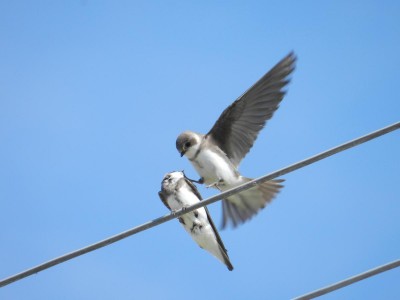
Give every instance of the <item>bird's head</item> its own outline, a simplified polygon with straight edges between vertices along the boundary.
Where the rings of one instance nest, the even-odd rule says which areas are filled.
[[[179,135],[176,141],[176,147],[181,156],[185,155],[189,158],[193,157],[195,154],[200,144],[201,138],[202,137],[198,134],[190,131],[185,131]]]
[[[173,172],[167,173],[164,177],[162,181],[162,189],[169,190],[174,188],[180,179],[185,177],[184,173],[179,171],[175,171]]]

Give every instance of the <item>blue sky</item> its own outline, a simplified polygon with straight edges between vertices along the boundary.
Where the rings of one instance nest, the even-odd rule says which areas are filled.
[[[259,136],[251,151],[241,164],[240,171],[247,177],[258,177],[354,138],[398,121],[400,114],[400,3],[396,1],[202,1],[75,1],[1,1],[0,6],[0,238],[0,277],[4,278],[53,258],[126,230],[167,213],[157,194],[163,174],[183,168],[190,177],[198,177],[186,159],[181,159],[175,148],[175,138],[184,130],[207,132],[224,109],[292,49],[298,56],[297,67],[280,108]],[[188,299],[289,299],[399,258],[400,202],[398,190],[399,174],[400,132],[395,132],[285,176],[285,187],[277,199],[250,222],[235,230],[230,229],[220,232],[236,270],[230,272],[218,261],[195,245],[177,221],[170,222],[45,271],[0,289],[0,299]],[[398,299],[400,270],[393,270],[328,295],[323,299]],[[209,206],[216,225],[221,222],[221,209],[219,203]],[[205,198],[216,192],[198,187]]]

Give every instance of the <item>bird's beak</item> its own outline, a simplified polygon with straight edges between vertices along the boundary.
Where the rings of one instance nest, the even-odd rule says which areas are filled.
[[[186,151],[185,147],[183,147],[180,153],[181,153],[181,157],[185,155]]]

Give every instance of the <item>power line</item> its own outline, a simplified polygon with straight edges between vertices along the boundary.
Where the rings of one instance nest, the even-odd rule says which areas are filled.
[[[398,122],[338,146],[306,159],[274,172],[258,178],[216,195],[193,205],[184,210],[169,214],[155,219],[121,233],[108,238],[96,243],[61,256],[29,269],[0,281],[0,287],[2,287],[19,280],[74,258],[116,242],[130,236],[159,225],[204,206],[208,205],[217,201],[255,186],[261,183],[294,171],[301,168],[338,153],[366,142],[400,128],[400,122]]]
[[[367,278],[378,274],[392,269],[400,266],[400,259],[392,262],[378,267],[357,275],[331,285],[325,287],[307,294],[301,296],[293,299],[294,300],[307,300],[315,298],[331,292],[349,285]]]

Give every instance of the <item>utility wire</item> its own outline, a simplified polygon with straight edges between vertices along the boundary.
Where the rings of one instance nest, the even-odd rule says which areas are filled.
[[[367,278],[378,274],[392,269],[400,266],[400,259],[392,262],[378,267],[357,275],[331,285],[325,287],[307,294],[301,296],[293,299],[294,300],[304,300],[313,299],[323,295],[344,287]]]
[[[400,122],[398,122],[338,146],[306,159],[274,172],[258,178],[221,193],[199,202],[183,210],[160,217],[133,228],[121,233],[108,238],[96,243],[53,259],[30,269],[29,269],[0,281],[0,287],[2,287],[44,270],[71,259],[87,253],[116,242],[130,236],[159,225],[197,209],[215,202],[255,186],[261,183],[294,171],[301,168],[335,154],[366,142],[400,128]]]

